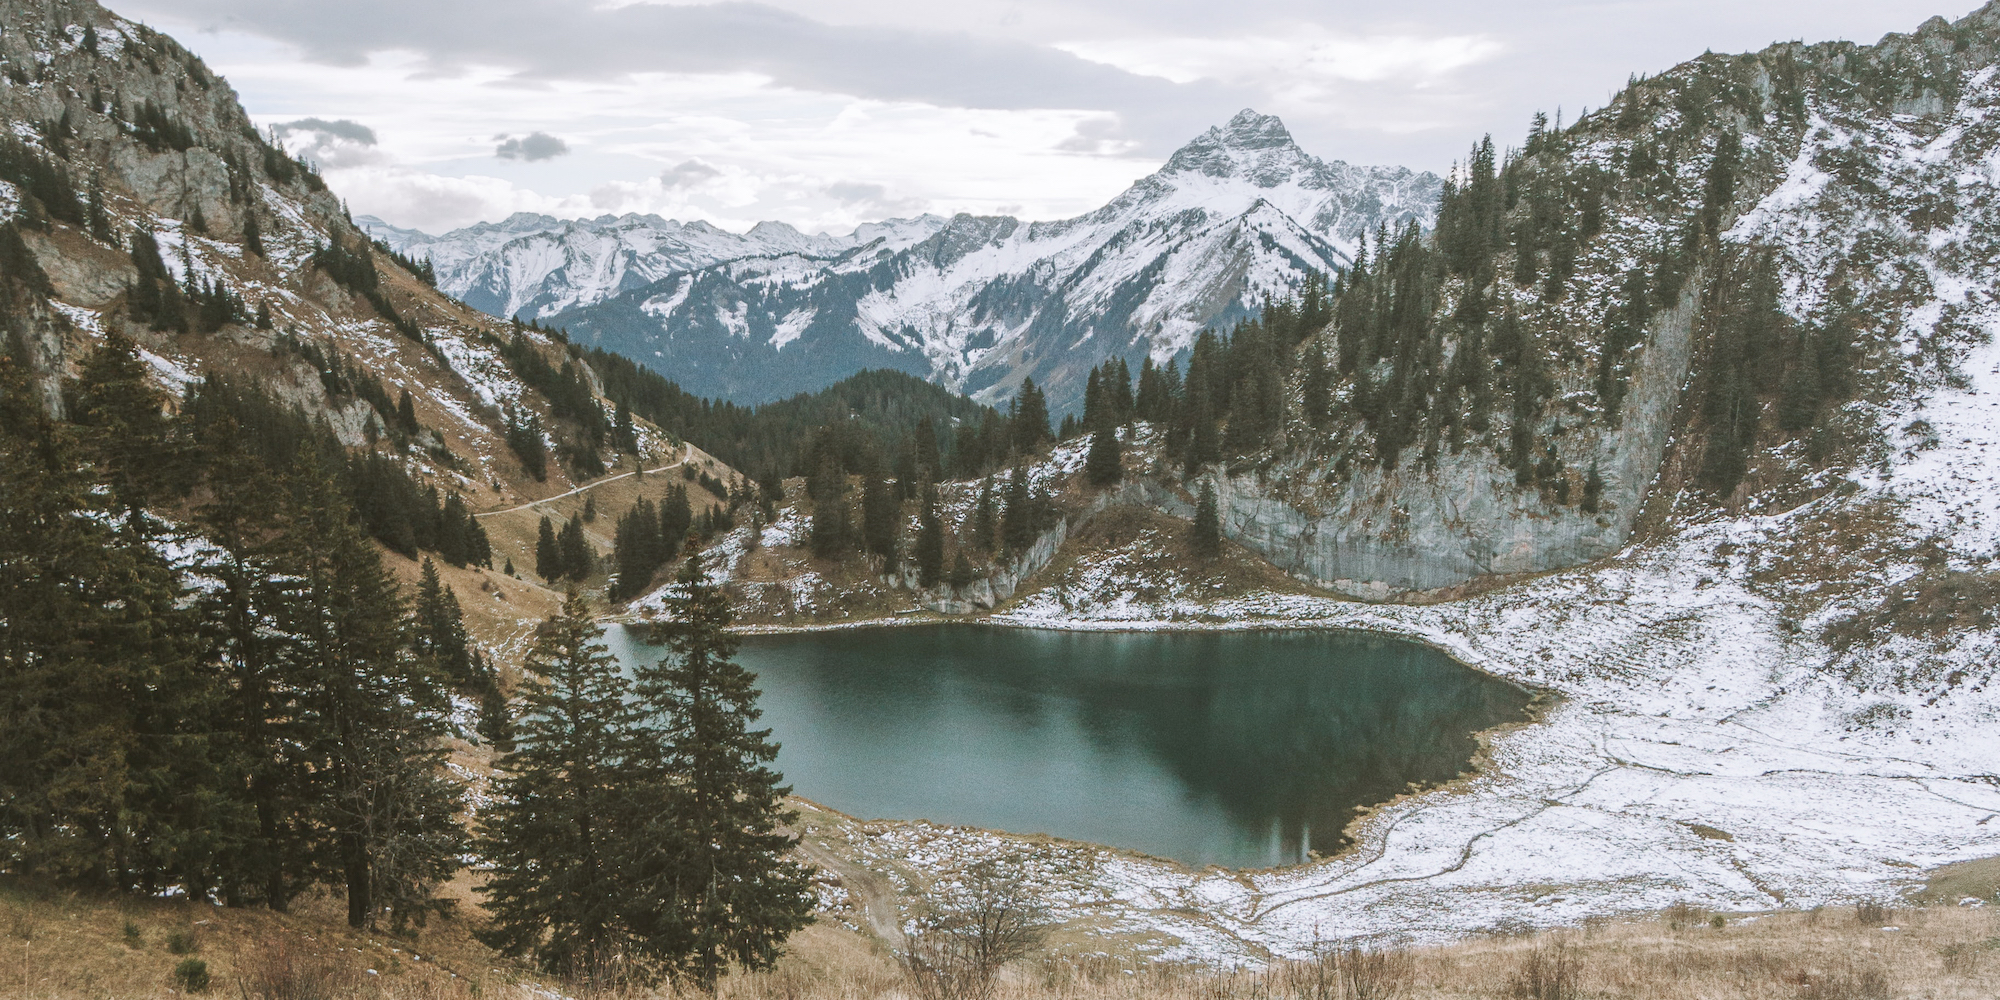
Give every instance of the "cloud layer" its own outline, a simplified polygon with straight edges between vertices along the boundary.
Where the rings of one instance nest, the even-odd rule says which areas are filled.
[[[550,160],[570,152],[568,145],[561,139],[544,132],[537,131],[522,137],[514,137],[504,134],[494,136],[498,143],[494,151],[495,158],[533,162]]]
[[[763,218],[835,230],[890,213],[1011,211],[1042,218],[1075,214],[1101,203],[1195,134],[1246,106],[1282,116],[1307,150],[1331,158],[1443,170],[1484,132],[1517,142],[1532,111],[1602,105],[1631,72],[1653,72],[1703,52],[1755,49],[1775,38],[1873,38],[1920,24],[1935,0],[1555,0],[1422,0],[1391,6],[1347,0],[956,0],[776,0],[706,3],[695,0],[347,0],[134,0],[120,8],[177,34],[230,79],[260,122],[277,126],[288,146],[316,160],[357,210],[432,229],[528,209],[568,215],[647,210],[741,228]]]

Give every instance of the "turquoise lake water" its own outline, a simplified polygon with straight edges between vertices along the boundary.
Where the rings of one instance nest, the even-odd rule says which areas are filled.
[[[1468,669],[1431,648],[1396,640],[1343,633],[1288,631],[1100,633],[950,624],[746,637],[738,661],[758,673],[763,720],[783,746],[777,764],[797,794],[860,818],[923,819],[1121,846],[1197,865],[1260,867],[1299,863],[1310,849],[1331,854],[1357,809],[1388,800],[1412,783],[1442,783],[1462,772],[1476,751],[1476,731],[1525,718],[1527,692]],[[614,629],[607,640],[620,657],[654,656],[635,629]]]

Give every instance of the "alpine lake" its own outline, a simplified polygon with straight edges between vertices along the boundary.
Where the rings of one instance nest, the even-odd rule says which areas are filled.
[[[943,624],[744,636],[737,661],[757,674],[763,725],[782,746],[775,765],[798,795],[858,818],[932,821],[1117,846],[1196,865],[1257,868],[1296,864],[1340,849],[1342,830],[1363,808],[1390,800],[1411,786],[1446,783],[1469,768],[1481,730],[1526,719],[1530,693],[1469,669],[1432,648],[1391,638],[1308,630],[1079,632],[961,624]],[[613,627],[605,642],[626,663],[658,657],[641,627]]]

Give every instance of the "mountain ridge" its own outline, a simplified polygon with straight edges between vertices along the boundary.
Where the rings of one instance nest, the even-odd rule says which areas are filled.
[[[732,241],[721,237],[702,248],[716,259],[665,250],[649,258],[635,245],[624,268],[579,275],[604,254],[569,233],[605,228],[605,219],[549,226],[494,247],[481,226],[426,240],[385,226],[374,231],[401,253],[432,257],[443,287],[481,308],[526,310],[587,342],[648,360],[700,393],[753,403],[817,387],[815,382],[870,367],[902,369],[995,404],[1008,398],[1023,378],[1036,378],[1059,411],[1081,405],[1083,371],[1112,356],[1164,362],[1187,351],[1197,330],[1251,316],[1263,301],[1296,288],[1309,275],[1342,269],[1368,232],[1433,220],[1441,178],[1399,167],[1359,167],[1306,154],[1277,118],[1247,109],[1198,136],[1105,205],[1074,218],[1028,222],[1008,216],[929,216],[865,225],[846,237],[808,236],[758,226]],[[524,258],[552,244],[567,248],[562,257],[502,279],[497,258]],[[722,371],[732,365],[756,365],[758,380],[732,380]],[[784,356],[802,338],[817,342],[807,358]],[[1202,276],[1198,287],[1165,281],[1168,274]]]

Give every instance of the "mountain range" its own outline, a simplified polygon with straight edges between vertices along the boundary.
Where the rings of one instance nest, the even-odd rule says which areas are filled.
[[[1434,223],[1443,182],[1435,174],[1322,160],[1301,150],[1279,119],[1247,109],[1181,148],[1159,169],[1092,213],[1068,220],[1029,223],[1012,217],[924,216],[865,225],[845,236],[805,235],[782,223],[764,222],[743,234],[640,215],[568,221],[523,214],[434,237],[365,217],[358,222],[399,252],[432,261],[442,290],[494,315],[527,317],[567,329],[575,340],[627,354],[672,375],[687,390],[750,404],[810,390],[864,368],[891,368],[917,374],[990,403],[1008,398],[1023,378],[1034,377],[1058,412],[1081,405],[1085,372],[1109,357],[1164,362],[1188,349],[1201,328],[1227,325],[1302,285],[1307,275],[1342,270],[1371,231]]]

